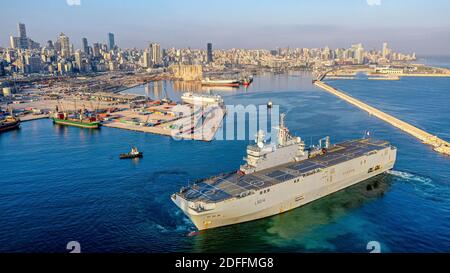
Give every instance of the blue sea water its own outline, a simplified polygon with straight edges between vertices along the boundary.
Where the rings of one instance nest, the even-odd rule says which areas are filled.
[[[375,137],[388,140],[398,147],[398,160],[394,170],[388,175],[378,178],[379,188],[369,193],[363,185],[350,188],[295,210],[261,220],[205,231],[193,236],[187,236],[195,228],[170,200],[170,195],[189,181],[237,169],[242,161],[248,141],[176,141],[168,137],[103,127],[96,131],[53,125],[48,119],[22,123],[21,130],[0,134],[0,252],[67,252],[66,243],[73,240],[80,242],[82,252],[334,252],[368,252],[365,247],[369,241],[379,241],[383,252],[450,252],[450,158],[438,154],[412,137],[313,86],[309,74],[294,73],[283,75],[259,75],[250,88],[231,91],[215,91],[223,96],[226,104],[264,104],[271,100],[287,113],[286,123],[293,133],[301,136],[309,143],[329,134],[334,142],[361,137],[366,130],[373,132]],[[449,121],[450,79],[424,78],[406,78],[399,81],[329,81],[335,86],[369,103],[448,140],[450,127]],[[117,155],[128,150],[132,144],[144,151],[144,158],[136,161],[120,161]],[[180,94],[171,82],[166,82],[166,92],[176,100]],[[145,87],[138,87],[128,92],[135,93],[145,92]]]

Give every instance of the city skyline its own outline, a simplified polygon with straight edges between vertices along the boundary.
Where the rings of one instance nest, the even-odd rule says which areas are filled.
[[[270,1],[263,5],[258,6],[253,0],[238,5],[234,1],[207,3],[199,1],[133,1],[132,4],[118,1],[109,1],[107,6],[104,0],[88,1],[81,1],[79,6],[70,6],[66,0],[57,0],[35,3],[36,1],[19,0],[5,5],[5,15],[0,20],[3,29],[0,39],[0,47],[9,47],[9,35],[16,35],[17,21],[27,25],[27,35],[43,45],[48,40],[55,40],[61,32],[67,34],[76,48],[82,48],[82,38],[86,37],[91,42],[108,43],[106,33],[114,33],[116,45],[122,48],[144,48],[148,46],[148,41],[155,41],[161,44],[162,48],[176,47],[204,48],[207,42],[212,42],[215,49],[240,48],[261,48],[292,47],[319,48],[328,46],[332,48],[346,47],[350,44],[362,42],[367,49],[380,49],[382,42],[388,41],[392,47],[400,51],[417,53],[423,55],[450,55],[447,45],[450,41],[449,29],[450,21],[444,14],[450,4],[444,1],[437,1],[430,5],[423,1],[395,1],[381,1],[380,5],[368,5],[377,1],[354,0],[352,4],[344,7],[331,1],[323,1],[318,4],[293,1],[284,1],[279,6]],[[244,12],[226,12],[237,7]],[[124,16],[123,20],[116,20],[117,16]],[[336,17],[347,18],[338,21]],[[133,16],[125,15],[135,12]],[[55,24],[55,20],[62,23]]]
[[[382,50],[365,50],[362,43],[352,44],[350,48],[340,48],[332,49],[328,47],[322,48],[279,48],[275,50],[259,49],[254,50],[242,49],[219,49],[214,52],[212,43],[207,43],[206,49],[178,49],[174,48],[162,49],[159,43],[151,42],[145,50],[128,49],[122,49],[115,44],[115,36],[112,32],[107,34],[107,44],[99,43],[93,43],[91,47],[86,37],[82,38],[81,48],[75,49],[69,37],[61,32],[56,42],[49,40],[44,47],[27,36],[25,23],[17,23],[18,37],[10,36],[10,48],[0,50],[0,76],[17,72],[24,74],[45,73],[62,75],[66,74],[124,70],[138,70],[145,69],[149,71],[154,68],[172,68],[179,65],[207,66],[211,68],[221,69],[250,66],[278,68],[302,68],[341,65],[352,65],[376,64],[387,65],[416,60],[416,53],[405,54],[391,49],[387,42],[382,43]],[[402,73],[404,68],[388,68],[383,73]],[[187,71],[198,71],[198,68],[188,68]],[[191,72],[187,78],[192,78]]]

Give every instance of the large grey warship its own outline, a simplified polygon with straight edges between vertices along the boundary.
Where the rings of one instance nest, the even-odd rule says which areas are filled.
[[[255,144],[247,146],[247,155],[244,159],[246,163],[238,171],[220,175],[200,181],[191,186],[182,188],[170,197],[173,201],[191,220],[199,230],[212,228],[254,220],[288,211],[363,181],[392,169],[396,160],[396,153],[397,149],[386,141],[365,138],[348,141],[331,145],[329,137],[322,139],[317,147],[306,148],[301,138],[292,136],[284,123],[284,115],[281,114],[277,143],[264,143],[264,132],[258,132]]]

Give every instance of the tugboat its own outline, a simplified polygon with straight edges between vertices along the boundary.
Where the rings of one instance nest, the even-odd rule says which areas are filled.
[[[139,150],[135,147],[132,147],[130,152],[126,154],[120,154],[120,159],[126,159],[141,158],[143,157],[143,153],[138,151]]]
[[[245,77],[242,81],[241,79],[241,84],[247,87],[253,82],[253,76],[248,76],[250,77]]]

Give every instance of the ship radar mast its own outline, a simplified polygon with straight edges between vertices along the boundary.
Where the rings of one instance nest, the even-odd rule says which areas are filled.
[[[263,148],[264,146],[265,139],[265,135],[263,130],[259,130],[256,136],[256,140],[255,141],[257,145],[259,148]]]
[[[280,124],[279,128],[278,139],[279,145],[284,146],[288,140],[289,136],[289,131],[287,127],[285,127],[285,115],[286,114],[282,113],[280,115]]]

